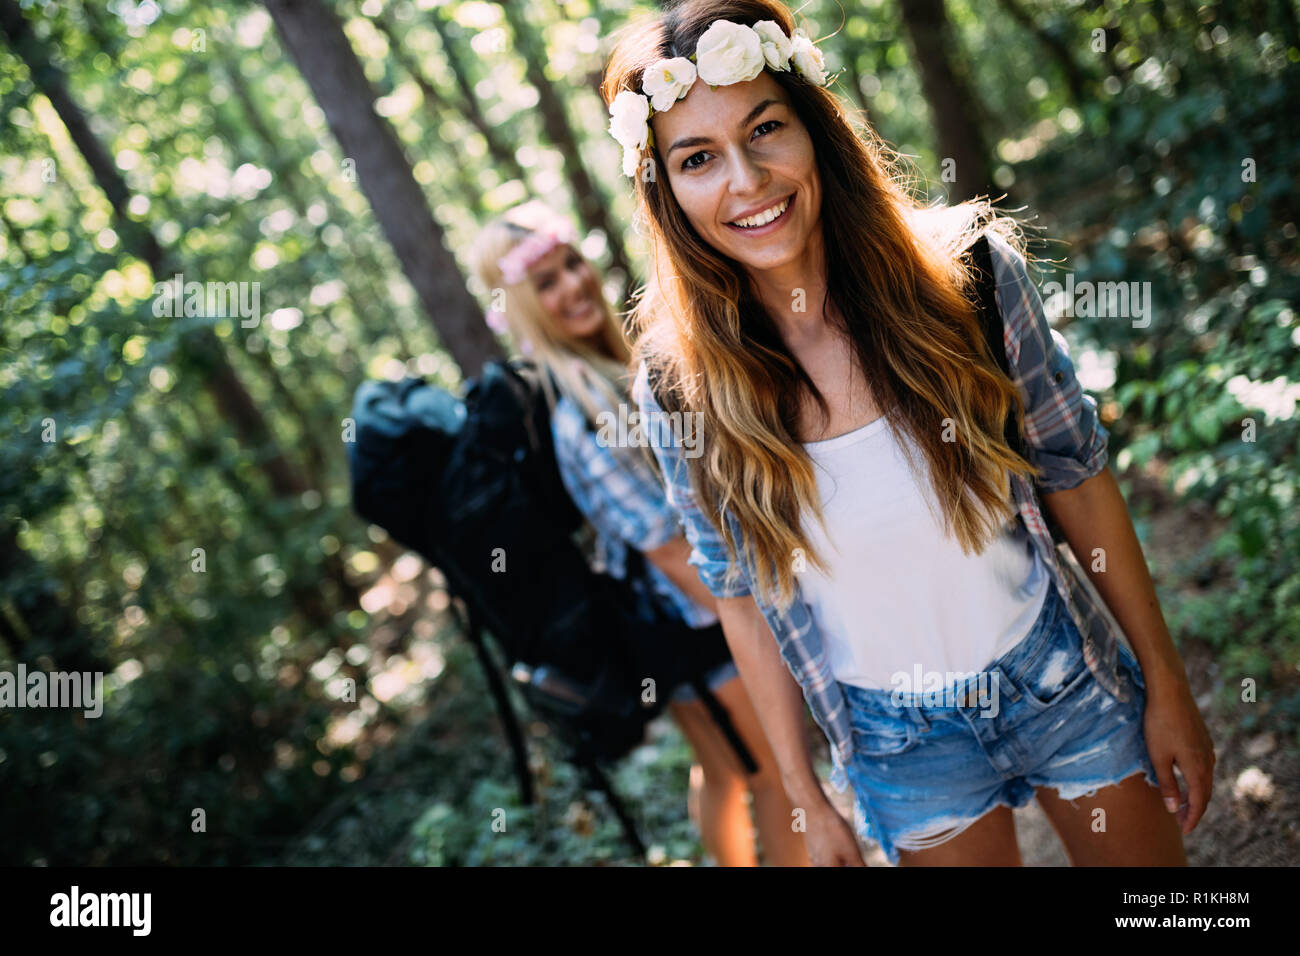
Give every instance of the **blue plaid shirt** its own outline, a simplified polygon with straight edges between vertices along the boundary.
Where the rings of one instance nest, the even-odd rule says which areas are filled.
[[[563,483],[579,511],[586,517],[596,531],[596,567],[616,578],[625,578],[628,546],[644,552],[664,545],[684,532],[679,514],[668,502],[663,484],[649,462],[639,459],[637,449],[620,449],[617,456],[613,448],[601,444],[596,433],[590,429],[579,405],[566,395],[559,396],[551,420],[556,456]],[[660,605],[694,628],[701,628],[718,622],[714,611],[700,606],[671,582],[653,562],[645,561],[646,577]]]
[[[1118,645],[1123,633],[1065,540],[1048,522],[1038,495],[1074,488],[1106,467],[1108,433],[1098,419],[1095,400],[1084,393],[1076,377],[1065,339],[1048,325],[1040,296],[1027,271],[1025,260],[998,236],[989,234],[999,304],[1004,326],[1004,343],[1014,381],[1026,404],[1025,432],[1028,461],[1043,468],[1043,476],[1034,483],[1014,473],[1011,477],[1017,512],[1083,638],[1083,656],[1098,682],[1124,701],[1133,692],[1118,670]],[[744,554],[738,580],[728,587],[724,582],[729,565],[725,542],[698,507],[680,451],[667,427],[653,445],[668,486],[668,499],[681,512],[692,551],[690,561],[712,593],[721,598],[752,594],[778,643],[783,660],[800,686],[810,710],[830,742],[832,787],[842,792],[849,786],[845,770],[852,754],[852,735],[846,700],[830,668],[816,623],[795,582],[795,600],[784,611],[762,601],[752,587],[755,577]],[[642,364],[631,391],[645,423],[663,413],[648,384],[646,370]],[[734,517],[725,515],[736,541],[741,539]]]

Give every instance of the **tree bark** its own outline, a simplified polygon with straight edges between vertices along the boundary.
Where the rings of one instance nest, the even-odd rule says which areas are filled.
[[[924,94],[934,117],[940,153],[943,158],[955,161],[955,181],[949,184],[950,198],[956,202],[983,194],[994,194],[988,151],[977,117],[975,100],[957,64],[955,38],[942,0],[899,0],[902,18],[912,44]]]
[[[429,18],[439,38],[448,67],[455,78],[459,95],[456,106],[467,121],[483,136],[492,160],[510,177],[515,178],[527,185],[528,181],[526,174],[509,143],[502,138],[499,131],[487,121],[472,85],[469,81],[467,69],[443,19],[435,13]],[[417,80],[426,94],[437,95],[423,75],[415,70],[414,64],[408,65],[404,60],[404,54],[399,54],[398,60]],[[396,40],[387,22],[380,15],[375,21],[396,47]]]
[[[266,0],[266,5],[285,44],[293,56],[324,113],[344,155],[354,161],[359,184],[442,341],[466,376],[476,374],[485,360],[502,355],[496,339],[486,325],[480,308],[469,292],[407,159],[390,126],[375,113],[373,90],[336,14],[320,0]]]
[[[1087,100],[1088,74],[1079,64],[1067,44],[1038,23],[1033,13],[1018,0],[1000,0],[1004,9],[1020,26],[1030,32],[1053,58],[1061,69],[1073,101],[1077,105],[1083,105]]]
[[[564,172],[568,179],[583,222],[605,234],[610,252],[612,266],[622,271],[630,284],[635,276],[625,250],[622,229],[617,229],[609,215],[609,202],[601,193],[590,175],[582,158],[582,151],[570,125],[562,98],[545,73],[544,58],[535,48],[533,32],[520,5],[514,0],[498,0],[513,34],[517,51],[525,63],[527,81],[537,90],[539,97],[538,112],[546,137],[559,149],[564,159]]]

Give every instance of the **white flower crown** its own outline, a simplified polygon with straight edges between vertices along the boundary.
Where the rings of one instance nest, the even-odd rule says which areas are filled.
[[[755,79],[765,67],[780,71],[789,71],[792,65],[797,72],[814,85],[823,86],[827,83],[823,55],[810,38],[799,31],[789,38],[778,23],[768,20],[757,22],[753,27],[725,20],[717,20],[700,36],[694,56],[658,60],[645,69],[642,79],[643,95],[629,90],[620,91],[611,104],[609,132],[623,147],[623,174],[633,178],[639,163],[639,154],[652,140],[649,119],[653,113],[667,111],[678,100],[686,96],[698,77],[712,88]]]

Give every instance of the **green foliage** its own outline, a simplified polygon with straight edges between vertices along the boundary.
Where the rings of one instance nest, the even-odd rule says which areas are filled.
[[[1114,354],[1116,384],[1097,395],[1103,407],[1113,401],[1111,458],[1119,470],[1157,467],[1186,505],[1201,501],[1227,522],[1226,530],[1205,540],[1200,567],[1191,569],[1190,577],[1222,576],[1212,593],[1178,599],[1164,608],[1177,639],[1202,639],[1216,649],[1228,699],[1246,676],[1259,682],[1262,701],[1278,698],[1277,716],[1295,732],[1294,707],[1286,702],[1300,658],[1300,603],[1296,599],[1300,528],[1294,501],[1300,486],[1300,421],[1293,412],[1300,379],[1299,269],[1295,180],[1300,148],[1287,104],[1296,101],[1295,49],[1281,40],[1286,23],[1258,35],[1226,28],[1206,7],[1204,21],[1193,30],[1146,35],[1134,43],[1134,80],[1073,135],[1056,128],[1014,172],[1030,208],[1042,211],[1044,234],[1074,239],[1064,258],[1076,281],[1150,283],[1151,323],[1143,329],[1124,318],[1085,316],[1062,320],[1073,340]],[[1126,36],[1138,34],[1136,7],[1118,14]]]

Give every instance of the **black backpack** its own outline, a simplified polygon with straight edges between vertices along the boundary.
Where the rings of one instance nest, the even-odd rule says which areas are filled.
[[[685,683],[694,687],[751,773],[757,769],[722,707],[703,682],[709,670],[731,659],[720,626],[694,630],[665,611],[652,594],[640,553],[630,547],[626,579],[592,572],[574,535],[584,521],[563,486],[556,463],[541,373],[531,362],[489,362],[462,399],[413,377],[400,382],[368,381],[359,388],[354,403],[355,441],[348,444],[354,510],[441,570],[452,593],[462,598],[469,612],[468,629],[479,650],[520,763],[521,752],[511,709],[478,639],[481,625],[493,635],[530,703],[575,750],[578,761],[588,765],[619,759],[643,740],[646,724],[664,710],[672,690]],[[649,680],[655,693],[645,700]]]

